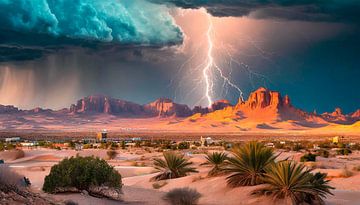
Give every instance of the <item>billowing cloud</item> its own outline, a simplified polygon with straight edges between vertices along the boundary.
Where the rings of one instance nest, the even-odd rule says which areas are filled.
[[[173,44],[177,44],[182,42],[182,33],[179,27],[175,25],[167,7],[160,5],[153,4],[144,0],[124,0],[120,1],[116,0],[108,0],[104,1],[92,0],[0,0],[0,50],[1,56],[0,61],[19,60],[26,60],[41,57],[43,54],[65,46],[84,46],[89,47],[108,44],[133,45],[144,45],[159,46]]]
[[[360,1],[356,0],[191,0],[193,1],[185,0],[149,0],[161,4],[168,4],[183,8],[199,8],[203,7],[207,9],[209,13],[215,16],[242,16],[249,15],[256,18],[276,18],[311,21],[333,21],[356,22],[360,22]]]

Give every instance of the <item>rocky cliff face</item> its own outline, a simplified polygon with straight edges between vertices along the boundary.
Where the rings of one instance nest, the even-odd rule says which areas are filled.
[[[12,106],[10,106],[0,105],[0,114],[11,114],[16,113],[21,111],[16,107]]]
[[[335,110],[334,111],[330,113],[326,112],[322,114],[321,113],[321,117],[325,120],[329,122],[341,123],[345,124],[354,122],[356,120],[352,118],[352,115],[347,115],[343,114],[342,110],[339,108],[335,108]]]
[[[351,113],[351,117],[357,120],[360,120],[360,109],[356,110],[355,112]]]
[[[291,107],[290,100],[288,96],[286,95],[283,99],[279,92],[269,90],[262,87],[260,87],[260,88],[250,94],[248,100],[244,101],[243,102],[240,98],[236,106],[239,109],[243,108],[244,109],[257,110],[266,109],[264,108],[277,110],[283,107]]]
[[[136,118],[155,117],[188,117],[197,114],[201,117],[203,116],[216,119],[226,119],[233,118],[238,120],[248,118],[246,119],[262,122],[287,121],[306,122],[322,124],[329,122],[344,124],[350,124],[360,120],[360,109],[350,114],[344,114],[340,108],[336,108],[334,112],[318,115],[315,113],[309,113],[296,108],[292,105],[289,96],[283,96],[278,92],[269,90],[262,87],[251,93],[246,101],[240,99],[236,105],[232,106],[228,100],[220,100],[213,103],[211,107],[205,107],[197,106],[192,110],[186,105],[175,103],[170,99],[164,98],[160,98],[146,105],[141,105],[128,101],[117,99],[102,95],[94,95],[83,98],[79,100],[68,109],[64,109],[56,111],[47,109],[37,108],[30,110],[21,110],[13,106],[8,106],[0,105],[0,114],[7,114],[26,115],[41,114],[46,115],[50,114],[54,116],[62,116],[66,117],[69,114],[108,114],[120,117],[132,117]]]
[[[71,113],[102,113],[116,115],[144,115],[145,113],[141,105],[134,103],[122,100],[111,98],[107,96],[97,95],[93,95],[95,96],[91,96],[85,97],[77,102],[76,104],[71,105],[70,110]]]
[[[145,105],[141,105],[127,101],[111,98],[107,96],[97,95],[86,97],[80,100],[75,104],[71,105],[70,110],[71,113],[89,113],[87,114],[101,113],[115,115],[127,116],[142,117],[153,117],[157,116],[162,117],[168,117],[172,116],[181,117],[186,117],[191,115],[192,113],[191,109],[188,106],[179,104],[172,102],[172,100],[164,98],[161,98],[155,101]]]
[[[143,106],[145,112],[151,115],[162,117],[168,117],[172,116],[179,117],[187,117],[191,115],[192,115],[192,110],[186,105],[179,104],[175,103],[170,99],[164,98],[160,98],[155,101],[150,103]]]

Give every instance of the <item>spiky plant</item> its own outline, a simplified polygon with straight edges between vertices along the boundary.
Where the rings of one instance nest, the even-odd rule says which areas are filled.
[[[207,154],[206,159],[207,161],[201,165],[208,165],[212,166],[212,169],[209,171],[208,176],[215,176],[220,174],[224,172],[223,167],[224,163],[227,158],[227,154],[223,152],[214,152],[210,154]]]
[[[296,163],[292,161],[282,161],[271,165],[266,168],[266,173],[264,174],[263,181],[268,185],[264,187],[256,190],[252,193],[255,194],[269,195],[276,199],[281,199],[290,200],[294,205],[303,203],[316,204],[314,203],[323,204],[323,199],[329,194],[333,194],[329,191],[334,187],[329,186],[327,180],[325,180],[326,174],[316,173],[317,174],[312,174],[310,169],[308,169],[302,164]]]
[[[243,186],[250,186],[255,185],[263,183],[262,182],[261,178],[265,172],[265,167],[274,162],[276,157],[273,152],[271,148],[266,148],[263,144],[256,142],[249,142],[243,146],[237,147],[232,150],[233,157],[228,157],[224,170],[226,173],[230,173],[231,175],[227,177],[227,181],[228,185],[232,187]]]
[[[197,172],[195,168],[189,166],[193,164],[187,160],[183,155],[174,153],[175,152],[165,152],[163,153],[164,157],[164,161],[163,159],[154,159],[154,164],[156,169],[160,171],[160,174],[159,174],[152,178],[152,180],[158,181],[159,180],[169,179],[182,177],[187,175],[188,173],[193,172]]]

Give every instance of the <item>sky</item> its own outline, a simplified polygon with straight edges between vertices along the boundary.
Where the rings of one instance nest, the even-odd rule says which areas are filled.
[[[0,104],[17,106],[23,109],[30,109],[36,107],[59,109],[66,107],[85,96],[95,94],[103,94],[143,104],[150,102],[159,97],[168,97],[179,103],[187,104],[192,107],[196,105],[207,106],[211,102],[225,98],[235,104],[240,97],[247,98],[249,93],[261,86],[289,95],[294,105],[307,111],[329,112],[340,106],[347,114],[360,108],[360,12],[360,3],[356,0],[295,0],[252,0],[248,1],[236,0],[109,0],[105,1],[87,0],[0,0]]]

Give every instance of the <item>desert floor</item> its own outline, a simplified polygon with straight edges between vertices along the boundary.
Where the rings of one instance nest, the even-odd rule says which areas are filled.
[[[264,205],[271,204],[271,199],[264,197],[259,197],[251,196],[250,192],[258,187],[248,187],[230,188],[226,186],[226,176],[212,177],[207,177],[208,167],[199,165],[205,161],[205,154],[194,154],[188,151],[186,154],[194,164],[199,172],[182,178],[175,179],[159,182],[151,182],[150,178],[154,176],[156,171],[152,166],[152,159],[156,157],[160,157],[163,153],[153,152],[150,153],[140,148],[133,148],[125,150],[118,150],[119,154],[114,160],[108,160],[108,163],[115,167],[121,174],[123,178],[123,182],[124,202],[113,201],[106,199],[101,199],[82,194],[65,194],[49,195],[58,202],[60,202],[70,199],[81,204],[158,204],[167,204],[162,200],[163,194],[174,188],[185,187],[189,187],[197,189],[202,195],[200,201],[200,205],[212,205],[251,204]],[[106,150],[96,149],[92,149],[79,151],[69,150],[56,150],[39,148],[37,149],[24,149],[25,157],[18,159],[13,159],[11,151],[0,152],[0,158],[4,159],[9,166],[17,172],[29,178],[32,184],[31,189],[36,192],[49,196],[41,191],[45,176],[49,174],[51,167],[66,157],[74,156],[78,154],[82,156],[89,156],[93,155],[106,159]],[[318,157],[317,162],[309,165],[316,168],[315,171],[326,172],[331,180],[331,185],[337,189],[333,191],[334,195],[326,198],[326,204],[343,205],[360,204],[360,172],[351,169],[360,164],[360,152],[355,152],[348,156],[325,158]],[[303,153],[290,151],[281,153],[279,159],[291,158],[297,161]],[[349,177],[344,177],[342,173],[345,167],[354,174]],[[157,189],[153,188],[153,183],[157,183],[164,186]]]

